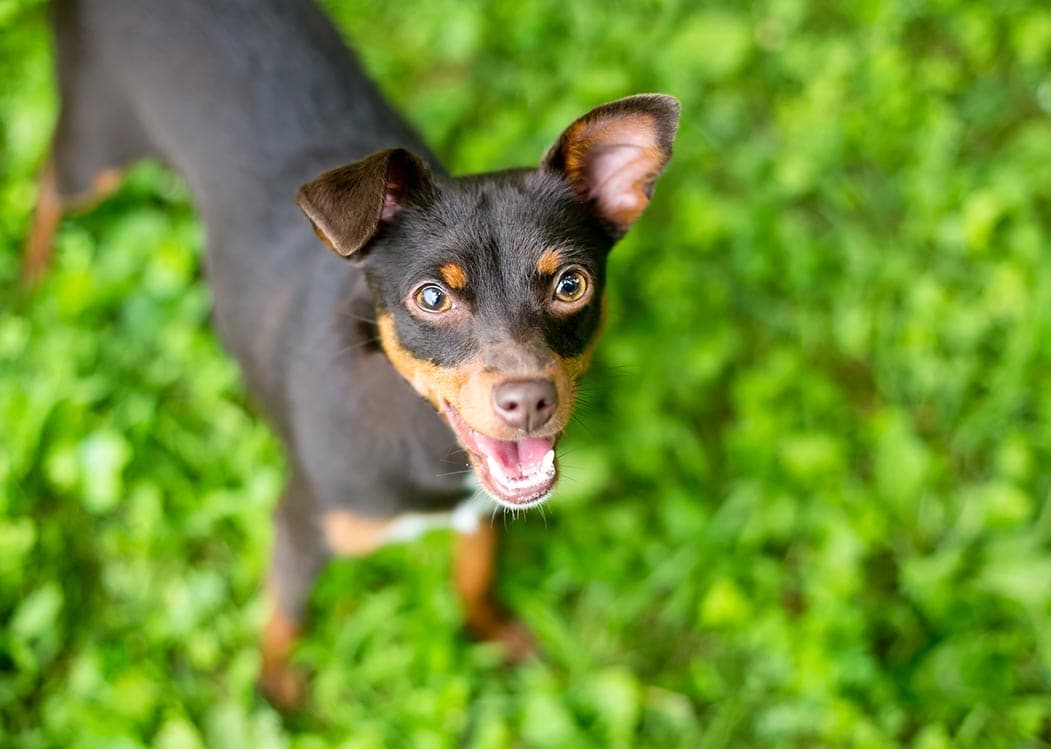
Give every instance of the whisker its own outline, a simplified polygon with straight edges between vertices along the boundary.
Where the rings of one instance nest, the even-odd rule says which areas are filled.
[[[635,365],[618,365],[598,364],[591,367],[590,372],[603,376],[607,376],[617,378],[621,378],[640,371],[639,367]],[[593,380],[583,380],[582,382],[590,386],[595,384]]]
[[[596,438],[598,437],[594,427],[585,420],[578,418],[579,414],[573,414],[570,419],[570,423],[587,433],[589,437]]]
[[[339,312],[341,316],[358,321],[370,324],[377,324],[376,318],[370,318],[355,314],[347,310],[343,310]]]
[[[457,446],[450,449],[441,459],[442,462],[447,463],[452,463],[454,462],[459,463],[462,455],[462,450]],[[465,465],[469,465],[469,463]]]
[[[578,399],[576,403],[575,408],[574,414],[579,413],[583,413],[585,414],[593,412],[595,404],[590,402],[584,401]]]
[[[469,468],[465,469],[435,474],[436,477],[446,477],[456,475],[461,475],[471,473],[472,469]]]
[[[566,448],[559,448],[559,458],[560,464],[564,462],[565,457],[569,455],[573,455],[580,448],[574,447],[570,447]]]
[[[333,356],[334,359],[338,358],[352,351],[362,347],[374,344],[380,341],[380,339],[377,335],[376,337],[369,338],[350,345],[341,349],[337,350]]]

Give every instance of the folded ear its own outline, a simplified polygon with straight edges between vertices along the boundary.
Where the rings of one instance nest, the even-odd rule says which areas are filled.
[[[378,152],[360,161],[324,172],[314,180],[300,187],[296,195],[296,202],[312,223],[318,236],[339,255],[348,258],[372,240],[384,223],[389,222],[410,202],[424,199],[433,192],[433,183],[429,170],[422,160],[403,149],[397,148]]]
[[[540,167],[558,172],[569,182],[580,197],[589,202],[616,239],[624,234],[648,205],[655,180],[671,157],[673,140],[678,125],[680,106],[676,98],[658,93],[627,97],[595,108],[569,126],[545,155]]]

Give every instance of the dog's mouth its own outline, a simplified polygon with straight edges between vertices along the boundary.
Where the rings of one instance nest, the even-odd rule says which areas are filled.
[[[557,468],[555,462],[555,444],[558,436],[530,438],[514,441],[499,440],[482,434],[468,426],[456,409],[446,402],[443,411],[461,445],[468,453],[482,487],[500,504],[513,509],[523,509],[540,504],[551,495],[557,477]]]

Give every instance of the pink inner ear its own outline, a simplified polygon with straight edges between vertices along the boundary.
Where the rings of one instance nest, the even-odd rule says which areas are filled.
[[[623,217],[629,224],[646,206],[649,201],[644,189],[647,178],[659,169],[659,164],[648,148],[629,144],[600,145],[591,149],[583,175],[588,191],[588,197],[595,200],[603,214],[620,223]]]
[[[581,139],[578,177],[582,183],[582,193],[595,202],[601,214],[616,225],[625,229],[636,220],[649,202],[649,184],[663,165],[665,158],[656,141],[653,120],[644,116],[632,116],[590,126]]]
[[[385,193],[383,204],[381,211],[381,220],[387,222],[391,221],[394,217],[402,208],[392,193],[389,191]]]

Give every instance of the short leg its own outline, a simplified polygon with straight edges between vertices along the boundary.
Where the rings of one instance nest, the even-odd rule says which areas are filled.
[[[301,619],[291,617],[278,602],[277,595],[272,593],[270,603],[272,610],[264,630],[261,648],[261,668],[259,686],[266,697],[274,706],[283,711],[290,711],[300,704],[305,692],[306,676],[287,661],[302,629]]]
[[[306,687],[306,676],[288,661],[303,626],[306,603],[315,578],[330,556],[357,557],[365,556],[381,546],[388,520],[359,517],[345,510],[330,511],[318,517],[302,484],[293,479],[275,513],[275,546],[268,586],[272,609],[265,628],[262,642],[260,687],[272,704],[284,711],[292,710],[301,703]]]
[[[482,522],[474,532],[457,534],[454,564],[454,583],[463,608],[468,630],[479,639],[497,642],[502,646],[506,660],[516,662],[535,654],[537,650],[535,642],[524,625],[512,618],[493,601],[491,588],[493,580],[497,538],[496,530]]]
[[[73,197],[64,197],[60,191],[57,175],[53,160],[49,160],[39,179],[39,194],[32,221],[23,249],[22,280],[24,286],[32,286],[41,280],[50,263],[55,234],[61,218],[69,212],[87,210],[116,191],[122,180],[122,170],[115,168],[106,168],[96,174],[85,191]]]
[[[62,204],[58,191],[53,163],[50,160],[39,178],[39,193],[30,228],[23,249],[22,278],[24,285],[31,286],[40,280],[49,264],[54,235],[63,213]]]
[[[23,279],[28,285],[40,279],[48,267],[53,237],[63,213],[89,207],[115,189],[120,182],[121,168],[142,157],[156,152],[128,101],[127,91],[120,86],[121,77],[113,74],[107,63],[111,58],[103,47],[94,44],[94,36],[87,30],[83,3],[64,2],[51,4],[60,106],[48,162],[42,176],[39,200],[24,250]]]
[[[306,676],[288,661],[303,626],[306,604],[315,579],[329,557],[311,522],[313,516],[310,507],[304,503],[304,495],[293,481],[275,512],[275,540],[267,589],[271,611],[264,630],[261,646],[261,672],[259,682],[260,689],[272,704],[285,712],[299,706],[305,692]]]

